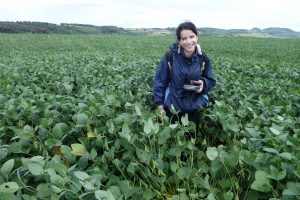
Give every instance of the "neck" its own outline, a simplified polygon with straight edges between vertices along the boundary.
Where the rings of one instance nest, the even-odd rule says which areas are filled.
[[[184,54],[186,58],[191,58],[193,54],[193,52],[185,52],[184,50]]]

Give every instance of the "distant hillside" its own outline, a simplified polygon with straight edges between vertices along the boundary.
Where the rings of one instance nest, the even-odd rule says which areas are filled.
[[[283,37],[296,38],[300,38],[300,32],[297,32],[287,28],[265,28],[267,29],[252,28],[251,30],[245,29],[224,29],[216,28],[204,27],[202,28],[198,28],[198,30],[200,34],[213,35],[240,35],[251,36],[272,37]],[[168,27],[170,28],[145,28],[131,29],[127,29],[130,33],[149,34],[175,34],[177,28],[173,27]]]
[[[290,29],[286,28],[265,28],[267,29],[263,29],[263,32],[274,36],[287,37],[298,37],[300,36],[300,32],[296,32]]]
[[[275,28],[265,28],[267,29],[252,28],[251,30],[243,29],[227,29],[207,28],[199,28],[199,31],[204,34],[221,34],[240,35],[258,35],[262,36],[285,37],[300,37],[300,32],[297,32],[287,28],[281,28],[277,27]]]
[[[125,29],[114,26],[98,26],[83,24],[73,24],[63,23],[59,25],[50,23],[38,22],[0,22],[0,32],[9,33],[40,33],[49,34],[53,33],[66,34],[126,34],[127,32]]]
[[[174,34],[177,29],[173,27],[165,28],[122,28],[114,26],[98,26],[83,24],[76,24],[64,23],[57,25],[57,24],[41,22],[0,22],[0,32],[9,33],[40,33],[49,34],[53,33],[64,34],[145,34],[149,35],[162,34]],[[250,36],[273,37],[281,37],[300,38],[300,33],[287,28],[278,28],[280,27],[262,29],[254,28],[250,30],[246,29],[224,29],[204,27],[202,28],[198,28],[199,34],[216,35],[243,35]]]

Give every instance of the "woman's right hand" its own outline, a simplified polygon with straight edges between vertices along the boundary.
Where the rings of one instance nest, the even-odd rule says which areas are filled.
[[[163,107],[162,105],[156,107],[159,109],[160,113],[160,115],[158,117],[158,121],[161,123],[163,120],[163,116],[164,116],[166,112]]]

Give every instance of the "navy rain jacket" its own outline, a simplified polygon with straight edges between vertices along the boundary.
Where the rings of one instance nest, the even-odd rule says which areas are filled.
[[[216,85],[216,81],[213,75],[210,62],[208,57],[204,58],[204,56],[202,53],[199,44],[191,58],[186,58],[184,55],[183,48],[176,43],[175,43],[170,46],[173,59],[171,71],[168,66],[168,61],[167,54],[163,56],[158,66],[154,77],[153,86],[154,90],[153,95],[154,102],[157,106],[162,105],[166,108],[170,109],[172,104],[177,112],[193,112],[198,110],[202,107],[205,107],[208,103],[208,99],[207,95],[210,90]],[[204,84],[203,89],[201,93],[196,93],[195,91],[185,90],[182,86],[186,84],[191,84],[191,80],[203,80]],[[201,76],[200,74],[201,69],[200,65],[205,59],[205,66]]]

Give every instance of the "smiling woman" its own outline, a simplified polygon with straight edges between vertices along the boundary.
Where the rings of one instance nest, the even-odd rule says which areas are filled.
[[[161,113],[160,118],[161,121],[165,113],[169,118],[171,123],[174,123],[179,120],[186,114],[188,114],[188,118],[196,124],[196,134],[198,131],[197,127],[200,125],[200,109],[206,107],[208,104],[208,93],[214,86],[216,82],[213,76],[209,58],[202,52],[199,44],[198,43],[198,33],[195,25],[191,22],[184,22],[178,26],[176,31],[177,41],[170,46],[170,52],[163,56],[157,68],[154,80],[154,95],[153,93],[154,101]],[[174,108],[175,114],[170,111]]]
[[[184,53],[187,58],[190,58],[194,52],[198,41],[198,37],[197,36],[193,31],[189,30],[182,30],[179,34],[180,39],[179,40],[179,45],[184,49]]]

